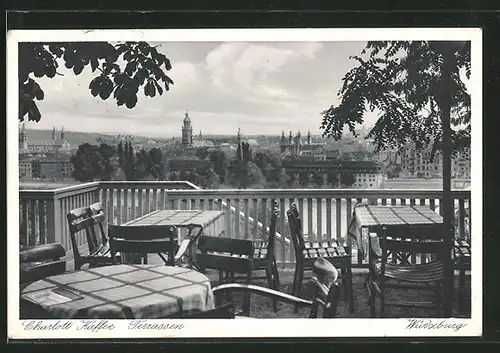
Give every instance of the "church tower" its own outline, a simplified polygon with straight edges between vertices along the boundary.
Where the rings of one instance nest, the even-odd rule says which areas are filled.
[[[56,144],[57,137],[56,130],[56,129],[57,128],[53,127],[52,134],[52,143],[55,144]]]
[[[311,133],[309,129],[307,137],[307,143],[309,146],[312,142]]]
[[[298,156],[300,155],[302,142],[301,139],[301,134],[299,130],[295,138],[294,146],[293,144],[294,153],[293,151],[294,156]]]
[[[64,141],[65,140],[64,127],[63,128],[62,126],[60,135],[61,141]]]
[[[191,120],[189,116],[188,112],[186,109],[185,115],[184,122],[183,120],[182,135],[182,146],[185,147],[192,146],[193,139],[192,132],[193,134],[193,129],[191,124]]]
[[[283,130],[281,135],[280,146],[281,153],[284,153],[286,150],[286,140],[284,130]]]

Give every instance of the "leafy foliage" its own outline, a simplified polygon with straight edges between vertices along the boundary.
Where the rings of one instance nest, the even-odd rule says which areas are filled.
[[[115,149],[111,146],[104,143],[98,146],[86,143],[79,146],[75,154],[71,156],[71,161],[74,167],[73,174],[74,179],[84,182],[96,180],[110,180],[118,167],[118,163]]]
[[[149,150],[148,161],[149,159],[148,171],[151,176],[156,180],[165,180],[166,172],[166,168],[164,162],[163,155],[161,150],[157,148],[152,148],[154,149]]]
[[[220,178],[218,174],[211,168],[208,169],[205,169],[201,174],[201,180],[200,180],[202,189],[203,188],[212,189],[216,189],[219,187],[220,183]]]
[[[355,178],[353,174],[348,172],[344,172],[340,174],[340,181],[343,187],[351,187],[355,182]]]
[[[324,174],[325,173],[316,171],[315,173],[312,173],[311,181],[314,186],[314,187],[319,188],[323,187],[325,183],[325,179]]]
[[[442,46],[450,44],[421,41],[374,41],[368,43],[361,55],[352,57],[359,65],[348,72],[343,79],[343,85],[338,94],[341,99],[339,104],[331,107],[322,112],[323,119],[321,127],[324,131],[323,135],[339,140],[342,136],[345,126],[356,137],[355,126],[364,122],[364,114],[368,111],[375,111],[381,114],[367,137],[374,139],[376,152],[388,148],[400,148],[409,142],[413,142],[417,150],[429,145],[432,146],[432,155],[442,149],[442,141],[441,106],[443,98],[451,98],[452,114],[451,123],[457,128],[452,131],[452,141],[455,151],[470,146],[470,133],[471,103],[470,95],[460,77],[462,71],[468,79],[471,73],[470,41],[453,53],[454,62],[451,73],[449,89],[444,90],[442,83],[443,65]]]
[[[213,168],[215,173],[219,176],[220,182],[222,183],[226,182],[228,171],[229,165],[229,161],[227,156],[225,152],[221,150],[210,151],[209,159],[213,164]]]
[[[36,102],[45,99],[45,93],[35,79],[44,77],[53,78],[57,75],[61,75],[57,70],[62,62],[67,69],[72,69],[75,75],[81,74],[86,66],[90,66],[93,73],[98,73],[89,84],[90,93],[95,97],[99,96],[103,100],[107,100],[112,95],[118,106],[125,106],[130,109],[134,108],[137,104],[139,91],[142,87],[145,96],[150,97],[163,94],[164,90],[168,91],[173,82],[166,72],[172,68],[168,58],[146,42],[127,42],[115,44],[104,42],[53,42],[49,43],[33,42],[19,43],[19,120],[23,122],[26,117],[29,121],[38,121],[42,118]],[[125,67],[120,66],[119,62],[125,62]]]

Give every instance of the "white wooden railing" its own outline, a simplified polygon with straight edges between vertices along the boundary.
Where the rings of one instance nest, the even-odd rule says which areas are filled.
[[[277,227],[277,261],[284,265],[294,262],[293,250],[290,243],[286,212],[291,202],[296,203],[302,216],[305,236],[311,240],[340,239],[351,245],[351,239],[345,235],[352,216],[353,207],[358,202],[386,205],[406,204],[411,205],[426,205],[440,213],[442,190],[393,190],[343,189],[225,189],[211,190],[201,189],[188,182],[157,182],[127,181],[123,182],[96,182],[53,190],[20,190],[21,242],[26,245],[55,242],[61,242],[69,252],[71,246],[65,216],[69,210],[95,202],[102,201],[107,212],[106,224],[119,224],[157,209],[216,209],[225,211],[225,226],[224,237],[255,239],[263,237],[269,225],[271,205],[273,198],[280,203],[280,215]],[[452,194],[455,201],[456,213],[457,236],[464,238],[470,236],[470,190],[454,190]],[[354,263],[364,266],[354,247]],[[82,237],[77,240],[82,246],[86,240]]]

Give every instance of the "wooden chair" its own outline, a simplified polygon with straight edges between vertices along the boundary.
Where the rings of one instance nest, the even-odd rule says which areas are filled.
[[[304,278],[304,272],[312,270],[314,262],[319,258],[323,258],[333,264],[337,269],[341,270],[341,274],[342,284],[344,288],[345,297],[348,298],[350,312],[354,313],[354,299],[352,279],[352,259],[349,247],[341,244],[336,240],[332,239],[325,241],[305,242],[303,237],[302,228],[302,224],[298,210],[294,203],[287,212],[288,220],[291,232],[291,236],[294,246],[296,262],[292,292],[293,295],[300,296],[302,288],[302,282]]]
[[[140,255],[140,260],[146,265],[148,259],[147,254],[158,254],[167,265],[174,266],[174,256],[177,249],[177,232],[175,228],[169,225],[127,226],[118,226],[116,225],[107,227],[110,241],[111,257],[114,264],[131,261],[134,257],[130,254],[135,254]],[[117,258],[116,253],[121,253],[121,259]],[[167,255],[166,259],[164,255]]]
[[[72,210],[67,215],[67,217],[74,257],[75,270],[80,270],[83,265],[87,264],[91,267],[105,266],[113,264],[112,263],[108,240],[106,236],[104,227],[105,215],[101,203],[95,203],[88,207],[84,207]],[[81,254],[76,240],[76,234],[84,231],[86,235],[88,248],[88,255]],[[97,226],[98,231],[95,230]],[[98,232],[100,233],[98,237]]]
[[[66,272],[66,262],[64,258],[66,254],[64,247],[58,243],[48,244],[25,247],[20,250],[20,291],[30,284],[41,279]],[[50,318],[45,311],[28,301],[21,298],[19,309],[20,319],[40,318],[41,319]]]
[[[212,289],[217,303],[221,299],[228,296],[228,294],[237,292],[244,293],[245,297],[249,294],[265,296],[271,299],[296,306],[310,309],[309,318],[333,318],[337,316],[337,304],[340,290],[337,280],[338,273],[334,266],[326,260],[318,258],[313,265],[313,276],[311,280],[313,291],[312,300],[308,300],[274,290],[269,288],[247,284],[230,283],[217,286]],[[199,312],[193,315],[189,314],[180,316],[180,318],[216,318],[227,319],[238,318],[242,314],[246,317],[250,317],[250,311],[245,312],[245,310],[239,313],[231,302],[218,305],[215,309],[203,312]]]
[[[454,255],[455,265],[459,272],[458,304],[458,308],[459,312],[464,312],[466,308],[467,297],[467,293],[465,285],[466,279],[466,271],[471,271],[471,244],[469,239],[455,239],[454,246]]]
[[[199,238],[198,243],[198,252],[196,255],[196,265],[202,272],[206,272],[206,269],[210,269],[217,270],[219,274],[219,284],[241,279],[235,276],[235,274],[242,274],[246,275],[245,279],[246,283],[251,284],[253,268],[253,258],[254,250],[252,240],[232,239],[218,237],[204,236]],[[249,304],[249,296],[244,303]],[[249,306],[244,308],[249,310]]]
[[[252,280],[259,279],[267,279],[268,288],[279,290],[279,275],[276,263],[275,252],[276,227],[279,214],[279,206],[278,202],[273,200],[272,205],[273,205],[269,229],[268,240],[254,240],[253,243],[254,248],[253,261],[253,272],[265,270],[265,276],[256,276],[252,273]],[[239,279],[237,276],[233,279]]]
[[[370,234],[369,247],[369,260],[370,272],[368,281],[369,301],[372,317],[376,317],[375,301],[377,296],[381,299],[381,316],[385,316],[385,307],[420,308],[436,309],[438,313],[442,310],[443,296],[444,262],[446,254],[443,237],[445,233],[443,225],[408,225],[406,226],[381,226],[381,237],[374,233]],[[397,303],[387,303],[385,299],[385,292],[387,288],[420,290],[434,292],[436,303],[420,303],[415,302]],[[419,256],[424,259],[431,253],[430,259],[434,259],[427,263],[415,264],[410,263],[409,258]],[[389,256],[393,257],[388,261]]]
[[[276,263],[275,252],[276,227],[279,214],[279,205],[277,201],[273,201],[273,206],[267,241],[259,240],[252,241],[254,250],[252,257],[253,263],[253,271],[265,271],[265,277],[252,275],[252,280],[257,279],[267,279],[268,287],[277,290],[279,289],[279,275]],[[199,271],[203,271],[189,253],[201,234],[201,230],[194,236],[187,236],[187,239],[183,240],[175,257],[175,265],[188,267]],[[241,280],[247,280],[247,275],[245,272],[245,277],[237,277],[234,272],[223,273],[225,281],[230,280],[236,281]],[[190,235],[197,226],[192,225],[188,227]],[[277,310],[276,303],[274,303],[275,311]],[[242,254],[231,254],[239,256]]]
[[[25,247],[20,250],[20,285],[24,287],[28,284],[47,277],[60,274],[66,272],[66,262],[64,258],[66,254],[64,247],[58,243],[48,244]]]

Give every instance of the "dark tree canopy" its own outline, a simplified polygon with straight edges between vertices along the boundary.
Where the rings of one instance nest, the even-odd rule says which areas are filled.
[[[462,70],[469,79],[471,70],[470,49],[470,41],[454,53],[450,89],[444,93],[442,87],[442,64],[443,58],[439,46],[440,42],[411,41],[377,42],[368,42],[361,56],[351,57],[360,64],[348,72],[343,79],[343,85],[339,92],[340,104],[331,107],[322,112],[323,119],[321,127],[324,135],[340,140],[345,126],[356,137],[355,126],[364,122],[364,114],[368,111],[377,111],[381,114],[366,138],[374,138],[376,151],[387,148],[399,148],[410,142],[415,143],[417,150],[431,144],[433,154],[442,149],[441,101],[444,94],[450,94],[452,104],[451,123],[455,127],[451,137],[454,151],[470,145],[471,98],[459,75]]]
[[[104,42],[59,42],[43,43],[26,42],[19,44],[19,120],[23,122],[25,118],[31,121],[38,121],[42,118],[36,102],[45,99],[44,91],[37,82],[37,78],[47,77],[52,78],[60,74],[57,70],[61,62],[66,68],[72,69],[75,75],[81,74],[84,68],[90,65],[92,71],[96,75],[89,85],[90,93],[95,97],[99,96],[102,100],[106,100],[112,95],[118,106],[125,106],[130,109],[137,105],[139,89],[142,88],[145,96],[152,97],[163,94],[164,90],[168,91],[173,82],[167,75],[167,71],[172,68],[168,58],[146,42],[127,42],[115,44]],[[125,68],[119,65],[119,61],[125,61]]]

